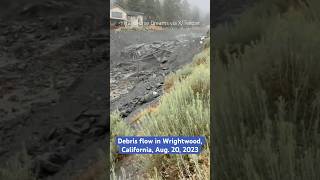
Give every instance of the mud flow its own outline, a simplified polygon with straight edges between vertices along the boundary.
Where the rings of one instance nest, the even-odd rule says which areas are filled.
[[[203,28],[202,29],[176,30],[171,30],[155,32],[111,32],[111,43],[110,45],[111,53],[110,86],[111,84],[110,95],[111,111],[117,110],[120,111],[121,116],[129,121],[131,117],[149,104],[156,103],[163,93],[164,80],[166,76],[180,68],[184,65],[191,62],[194,55],[200,51],[201,45],[201,36],[206,35],[207,29]]]
[[[109,34],[105,19],[105,0],[90,2],[70,0],[49,0],[43,1],[25,0],[11,1],[5,0],[0,2],[0,167],[5,166],[7,161],[12,161],[16,154],[25,150],[30,157],[31,169],[39,179],[55,179],[60,180],[69,179],[87,169],[91,164],[99,159],[97,151],[106,149],[107,121],[106,109],[108,96],[106,90],[108,61],[107,56],[109,45]]]

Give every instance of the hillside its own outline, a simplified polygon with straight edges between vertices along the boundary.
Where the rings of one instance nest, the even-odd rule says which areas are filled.
[[[238,179],[242,180],[253,179],[320,179],[320,165],[318,159],[320,158],[319,143],[320,131],[319,116],[320,110],[319,98],[320,60],[319,47],[320,37],[317,33],[320,27],[319,14],[320,6],[319,2],[315,0],[300,1],[282,0],[260,0],[231,23],[220,25],[215,28],[213,34],[214,49],[213,76],[215,84],[213,84],[214,94],[212,107],[214,112],[213,123],[214,131],[211,136],[214,140],[213,147],[216,173],[213,178],[221,180]]]

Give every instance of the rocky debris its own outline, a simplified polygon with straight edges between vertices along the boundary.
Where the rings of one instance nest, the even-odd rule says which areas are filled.
[[[152,92],[151,92],[140,98],[141,105],[142,104],[147,103],[151,101],[155,98],[159,96],[160,95],[156,92],[154,91]]]
[[[158,41],[160,42],[146,43],[131,45],[125,48],[121,51],[121,56],[135,60],[142,60],[150,58],[157,58],[166,56],[172,53],[172,52],[174,48],[180,42],[178,41]]]
[[[72,2],[61,0],[47,0],[43,1],[19,1],[12,13],[8,13],[8,18],[0,20],[0,167],[5,166],[5,162],[21,150],[21,143],[25,141],[25,147],[33,163],[33,169],[39,179],[50,179],[62,172],[66,174],[80,170],[79,164],[84,165],[93,159],[78,159],[87,155],[86,151],[93,144],[105,145],[107,119],[103,116],[103,110],[96,111],[96,107],[103,107],[105,98],[105,78],[107,55],[109,44],[108,32],[100,27],[99,20],[101,12],[105,13],[103,6],[96,6],[97,3],[106,4],[104,0],[98,0],[89,4],[77,1]],[[78,110],[82,112],[78,121],[82,124],[77,127],[73,117],[79,117]],[[64,111],[70,107],[70,109],[71,119]],[[78,162],[70,166],[70,159]],[[4,12],[0,10],[0,16],[7,16]],[[93,76],[94,81],[87,81],[91,76]],[[91,9],[86,6],[93,6],[97,11]],[[67,176],[55,179],[69,179]],[[70,105],[74,100],[78,103]]]

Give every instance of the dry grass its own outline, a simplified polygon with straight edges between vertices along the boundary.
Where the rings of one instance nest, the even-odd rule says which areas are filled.
[[[164,85],[164,89],[163,89],[165,93],[171,92],[170,91],[174,85],[174,84],[176,80],[176,76],[175,78],[174,74],[170,74],[165,80]]]
[[[181,69],[176,72],[169,75],[165,78],[164,87],[164,91],[165,93],[169,93],[175,86],[175,84],[184,80],[191,75],[196,65],[197,66],[204,65],[209,66],[210,60],[210,39],[207,39],[205,44],[206,48],[200,53],[196,55],[193,59],[192,63],[187,65]]]
[[[158,110],[157,106],[159,105],[157,104],[153,104],[144,109],[140,112],[135,115],[131,120],[130,123],[137,123],[145,116],[151,113],[156,113]]]

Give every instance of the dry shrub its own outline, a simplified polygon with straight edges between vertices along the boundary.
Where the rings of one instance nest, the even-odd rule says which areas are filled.
[[[195,66],[197,66],[203,64],[209,64],[210,60],[210,48],[207,48],[205,49],[200,53],[196,55],[193,59],[192,65],[193,64]]]
[[[171,89],[171,87],[172,89],[176,80],[176,76],[175,78],[174,74],[170,74],[169,76],[165,78],[164,87],[164,89],[163,89],[165,93],[168,93]]]
[[[136,123],[140,121],[143,117],[151,113],[156,113],[158,111],[157,106],[157,104],[152,104],[154,105],[151,105],[144,109],[140,112],[135,115],[132,119],[130,123]]]

